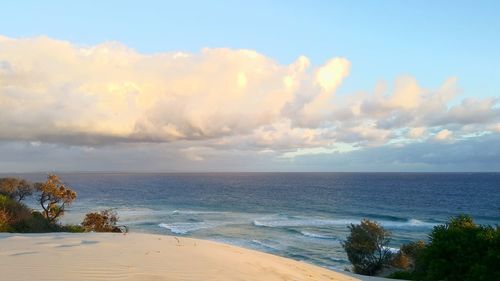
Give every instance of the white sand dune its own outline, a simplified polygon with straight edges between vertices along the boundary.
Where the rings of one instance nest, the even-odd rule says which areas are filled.
[[[128,234],[94,233],[75,234],[65,233],[51,233],[47,234],[0,234],[0,280],[10,281],[47,280],[54,281],[131,280],[145,281],[162,280],[190,280],[203,281],[216,280],[220,281],[253,280],[265,281],[270,280],[376,280],[380,278],[373,278],[352,276],[304,263],[268,254],[214,242],[181,237],[154,235],[134,233]]]

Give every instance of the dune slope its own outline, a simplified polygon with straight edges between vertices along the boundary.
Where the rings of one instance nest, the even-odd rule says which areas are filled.
[[[304,263],[264,253],[209,241],[178,237],[134,233],[128,234],[94,233],[77,234],[63,233],[52,233],[48,234],[0,234],[0,279],[12,281],[23,280],[49,280],[53,281],[88,280],[139,280],[143,281],[154,280],[258,280],[262,281],[271,280],[362,280],[357,277],[351,276]]]

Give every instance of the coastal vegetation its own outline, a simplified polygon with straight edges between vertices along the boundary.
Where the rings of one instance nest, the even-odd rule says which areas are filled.
[[[98,212],[87,213],[82,223],[83,228],[87,231],[102,232],[127,232],[128,230],[126,226],[117,226],[118,217],[115,211],[109,209]]]
[[[387,264],[391,256],[388,246],[390,239],[390,233],[386,230],[378,223],[364,218],[359,225],[352,224],[348,226],[350,233],[342,244],[348,256],[349,261],[352,263],[354,272],[366,275],[373,275],[382,269],[385,264]]]
[[[77,197],[76,192],[62,182],[60,178],[53,174],[49,174],[45,182],[38,182],[33,184],[23,179],[13,178],[0,178],[0,232],[38,233],[45,232],[84,232],[88,231],[101,232],[124,232],[128,229],[124,226],[117,226],[118,217],[112,210],[106,210],[87,214],[82,224],[76,225],[62,225],[59,220]],[[23,201],[27,198],[37,194],[36,200],[41,207],[41,211],[34,210],[28,207]]]
[[[353,272],[368,275],[382,275],[383,270],[393,272],[386,277],[391,278],[413,280],[475,280],[479,281],[486,280],[500,280],[500,230],[500,226],[479,225],[475,223],[471,216],[461,215],[452,218],[444,224],[435,226],[429,235],[428,242],[418,241],[403,244],[397,253],[391,253],[385,250],[390,240],[390,234],[378,223],[367,220],[362,220],[360,225],[349,225],[350,234],[342,245],[347,253],[349,260],[353,265]]]
[[[33,188],[31,184],[27,181],[23,179],[13,178],[0,178],[0,194],[4,195],[13,200],[20,202],[25,198],[33,194]]]
[[[56,222],[58,218],[64,214],[66,207],[70,206],[72,202],[76,199],[76,192],[65,186],[57,176],[53,174],[49,174],[47,178],[46,182],[40,183],[35,183],[34,187],[40,194],[38,201],[42,207],[44,216],[48,221],[50,223]]]

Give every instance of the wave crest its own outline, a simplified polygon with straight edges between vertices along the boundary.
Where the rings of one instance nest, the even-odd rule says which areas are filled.
[[[161,223],[157,226],[168,229],[170,232],[183,235],[188,233],[202,229],[213,228],[218,226],[219,224],[214,223],[200,222],[178,222],[174,223]]]
[[[260,227],[280,228],[295,227],[314,227],[337,226],[346,226],[352,224],[359,224],[361,219],[320,219],[308,218],[286,217],[285,218],[279,217],[270,217],[266,218],[262,218],[253,220],[253,225]],[[377,221],[383,226],[389,228],[407,228],[418,227],[429,228],[434,227],[436,223],[427,222],[416,219],[409,219],[405,221]]]
[[[317,233],[306,231],[300,231],[300,233],[304,236],[313,238],[324,239],[338,239],[335,237],[323,234]]]

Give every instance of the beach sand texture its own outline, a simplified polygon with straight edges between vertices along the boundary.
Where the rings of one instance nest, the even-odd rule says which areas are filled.
[[[164,280],[194,280],[198,281],[219,280],[261,280],[376,280],[380,278],[359,278],[297,261],[251,250],[209,241],[180,237],[133,233],[126,234],[94,233],[73,234],[69,233],[51,233],[47,234],[0,234],[0,280],[12,281],[41,280],[60,281],[81,280],[139,280],[143,281]]]

